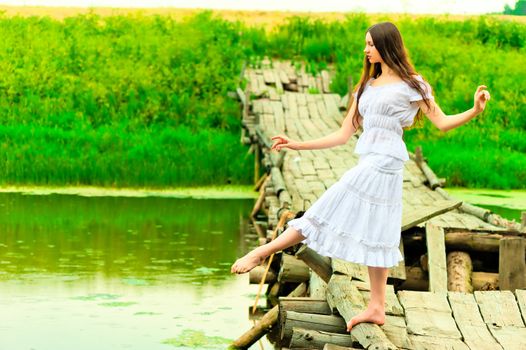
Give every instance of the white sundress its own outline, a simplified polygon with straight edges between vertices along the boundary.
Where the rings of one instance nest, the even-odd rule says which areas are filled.
[[[288,222],[288,226],[297,229],[306,239],[302,242],[323,256],[339,258],[348,261],[376,267],[395,267],[403,258],[399,248],[401,236],[403,172],[404,162],[410,158],[402,138],[403,128],[411,125],[418,110],[418,105],[414,102],[423,99],[419,92],[403,81],[380,86],[371,86],[372,78],[367,83],[358,106],[360,114],[363,118],[363,131],[356,145],[354,152],[360,155],[358,164],[345,172],[341,178],[321,195],[301,217]],[[417,78],[424,89],[426,98],[433,99],[430,86],[418,75]]]

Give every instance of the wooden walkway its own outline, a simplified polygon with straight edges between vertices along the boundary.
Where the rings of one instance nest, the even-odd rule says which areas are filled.
[[[406,259],[390,270],[386,310],[387,318],[385,326],[362,324],[355,327],[352,334],[364,349],[526,349],[526,283],[524,223],[510,222],[488,211],[451,198],[442,187],[444,180],[436,177],[419,150],[405,163],[403,189],[403,210],[401,250],[412,244],[423,246],[427,251],[418,258],[405,253]],[[245,128],[242,139],[256,149],[256,167],[264,166],[269,179],[264,184],[264,209],[268,215],[267,232],[277,228],[279,219],[285,211],[297,213],[307,210],[326,189],[333,184],[349,169],[357,164],[359,156],[353,153],[358,134],[345,145],[321,150],[269,152],[272,135],[283,134],[297,140],[309,140],[327,135],[340,127],[348,100],[330,92],[330,75],[326,71],[316,77],[295,69],[287,62],[271,62],[266,60],[262,67],[245,69],[244,76],[248,84],[244,91],[237,89],[244,106],[243,123]],[[336,259],[330,259],[330,277],[320,283],[329,306],[346,320],[365,308],[368,300],[368,276],[366,267]],[[500,258],[500,263],[492,271],[484,272],[479,270],[488,260],[478,261],[476,251],[492,252]],[[452,277],[456,270],[460,276],[468,272],[469,283],[455,281]],[[420,278],[425,290],[406,290],[417,284],[407,280]],[[468,293],[456,284],[466,284]]]

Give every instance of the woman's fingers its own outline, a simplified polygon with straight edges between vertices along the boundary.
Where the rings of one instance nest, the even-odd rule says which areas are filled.
[[[479,85],[476,91],[477,93],[487,88],[488,87],[484,85],[480,85],[480,87]]]

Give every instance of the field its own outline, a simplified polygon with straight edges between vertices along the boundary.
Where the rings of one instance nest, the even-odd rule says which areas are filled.
[[[76,9],[68,8],[3,8],[4,14],[0,19],[0,70],[0,142],[3,164],[0,173],[2,185],[80,185],[116,187],[166,187],[238,184],[249,184],[253,179],[253,157],[239,141],[240,116],[238,103],[226,96],[235,89],[242,64],[268,56],[306,62],[311,72],[333,65],[336,73],[331,89],[341,94],[346,93],[349,75],[356,83],[361,72],[363,39],[366,28],[376,21],[390,19],[400,27],[415,67],[432,84],[436,100],[447,114],[459,113],[471,106],[474,89],[479,84],[487,84],[493,97],[486,112],[465,126],[444,134],[427,122],[406,132],[405,138],[409,149],[421,144],[432,168],[451,185],[490,188],[526,188],[526,117],[525,64],[526,25],[522,18],[506,16],[469,17],[343,14],[305,14],[236,11]]]

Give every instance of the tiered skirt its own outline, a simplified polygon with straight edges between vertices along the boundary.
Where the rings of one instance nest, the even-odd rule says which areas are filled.
[[[369,266],[380,267],[395,267],[403,258],[399,248],[401,233],[403,171],[404,161],[391,156],[375,153],[362,154],[357,165],[345,172],[341,178],[321,195],[301,217],[288,222],[288,226],[297,229],[306,239],[302,242],[323,256],[333,257]]]

